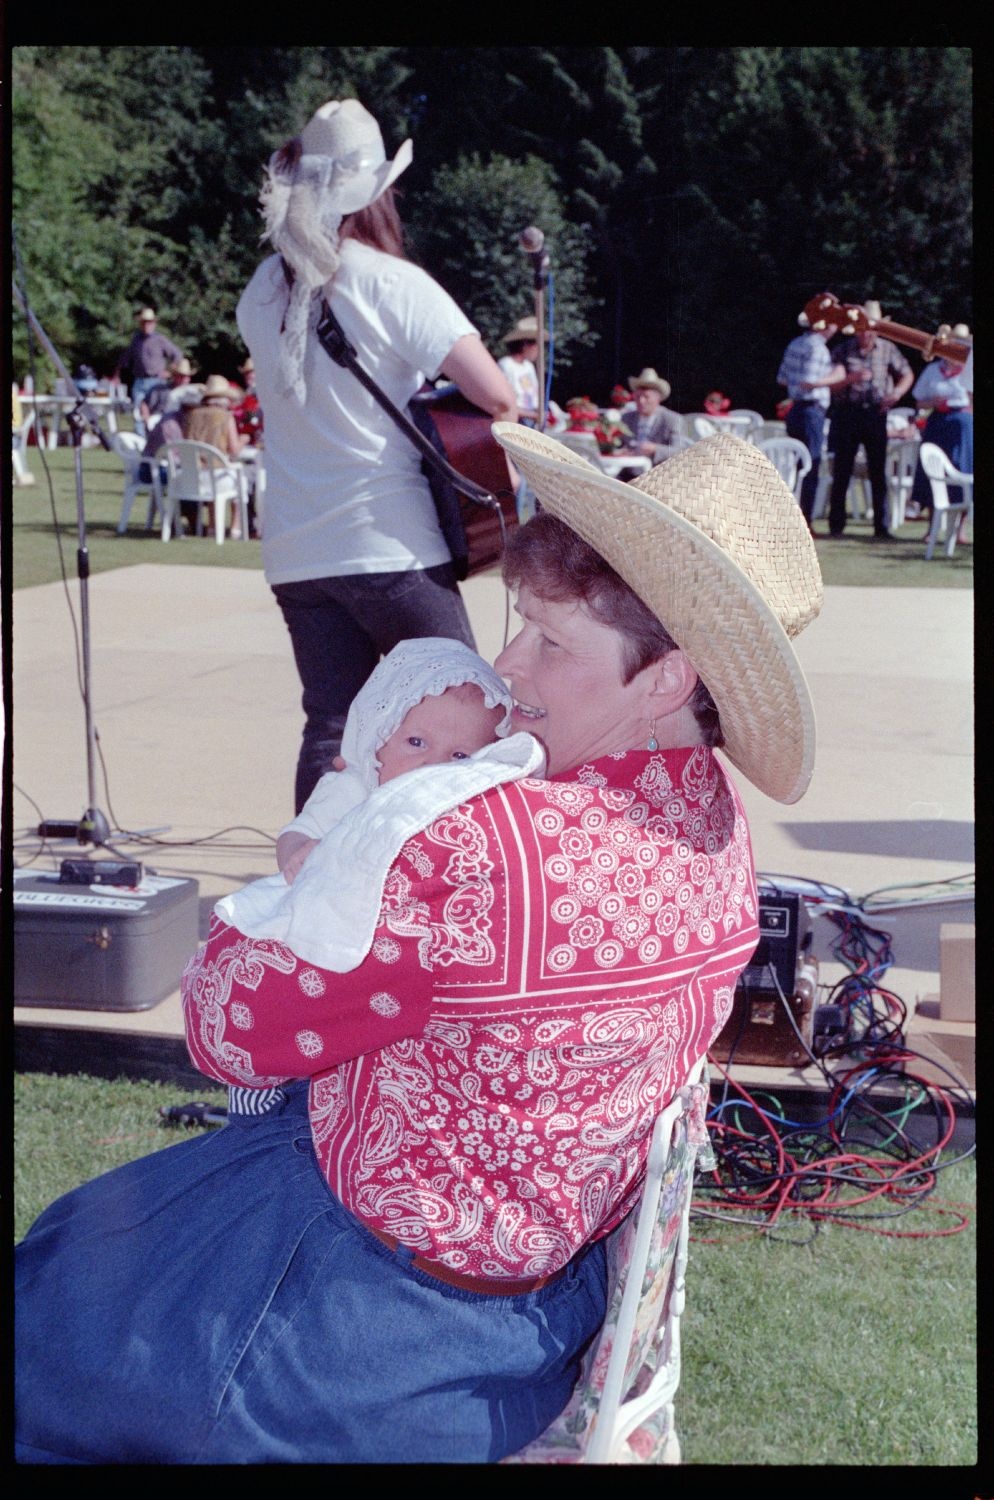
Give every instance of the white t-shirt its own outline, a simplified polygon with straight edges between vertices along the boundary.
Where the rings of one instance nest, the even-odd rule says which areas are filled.
[[[320,299],[315,298],[304,366],[308,397],[303,405],[280,389],[278,370],[280,327],[288,297],[279,256],[274,255],[260,265],[236,307],[238,327],[256,367],[256,390],[265,418],[266,499],[262,553],[267,582],[278,583],[370,572],[391,572],[436,566],[449,560],[419,452],[350,371],[334,363],[313,334]],[[330,286],[329,302],[363,367],[402,412],[426,378],[435,378],[458,338],[479,332],[446,292],[418,266],[348,239],[342,243],[340,265]]]
[[[512,388],[520,415],[537,415],[539,407],[539,392],[537,371],[533,362],[527,359],[519,361],[508,355],[498,361],[499,368],[504,373]]]

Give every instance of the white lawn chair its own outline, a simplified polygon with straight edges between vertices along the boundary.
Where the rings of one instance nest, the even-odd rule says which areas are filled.
[[[18,427],[12,429],[12,458],[13,480],[15,485],[26,487],[35,484],[35,477],[30,471],[27,462],[28,437],[35,424],[36,415],[33,409],[23,417]]]
[[[690,1210],[695,1167],[699,1152],[705,1162],[712,1160],[706,1126],[709,1085],[704,1059],[693,1069],[690,1080],[656,1119],[640,1204],[608,1238],[608,1309],[603,1328],[584,1358],[580,1379],[567,1406],[545,1432],[503,1463],[620,1463],[679,1464],[682,1456],[674,1422],[674,1399],[681,1375],[680,1322],[683,1313]]]
[[[802,481],[811,469],[812,463],[810,454],[805,444],[798,439],[784,436],[765,439],[756,445],[770,461],[793,494],[799,499]]]
[[[158,458],[144,459],[142,452],[144,445],[140,435],[129,432],[117,432],[111,440],[112,448],[122,460],[125,480],[120,517],[116,528],[119,535],[126,533],[133,503],[139,493],[147,492],[149,496],[146,530],[151,530],[156,510],[162,511],[162,500]],[[139,478],[139,471],[143,463],[150,465],[151,477],[147,480]]]
[[[961,522],[966,518],[973,518],[973,475],[959,471],[941,448],[930,442],[922,442],[919,449],[922,467],[931,485],[932,517],[926,544],[925,558],[930,560],[941,531],[945,530],[945,555],[950,558],[954,554]],[[962,489],[962,497],[959,502],[950,501],[949,485]]]
[[[907,506],[912,490],[919,457],[920,445],[916,440],[909,439],[889,445],[885,461],[885,471],[888,489],[890,521],[890,531],[894,530],[905,522]]]
[[[245,469],[237,460],[232,460],[212,445],[188,440],[179,440],[165,444],[162,450],[169,471],[162,507],[162,541],[170,540],[174,524],[179,532],[180,504],[185,501],[213,507],[215,538],[218,544],[223,543],[228,527],[228,505],[239,518],[242,538],[249,538],[248,497]],[[201,513],[198,509],[197,535],[202,534]]]

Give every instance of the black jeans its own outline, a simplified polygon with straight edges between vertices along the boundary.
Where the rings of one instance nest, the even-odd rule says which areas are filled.
[[[887,445],[887,415],[872,405],[840,404],[832,411],[830,443],[833,454],[833,476],[829,513],[829,529],[832,534],[841,534],[846,524],[846,497],[857,453],[861,443],[865,450],[872,495],[874,530],[878,536],[889,530],[889,504],[885,469]]]
[[[475,640],[451,563],[425,569],[328,577],[271,586],[287,625],[302,686],[305,722],[295,781],[295,811],[299,813],[321,775],[330,768],[332,759],[338,754],[349,706],[382,656],[404,639],[437,636],[458,639],[475,650]]]

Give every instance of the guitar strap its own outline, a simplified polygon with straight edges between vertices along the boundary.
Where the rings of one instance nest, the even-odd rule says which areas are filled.
[[[460,577],[467,577],[469,550],[461,511],[455,491],[475,503],[487,506],[495,511],[503,527],[503,514],[498,500],[493,494],[461,474],[445,458],[440,438],[429,410],[423,402],[413,402],[410,408],[411,416],[405,415],[377,384],[359,362],[355,348],[350,343],[326,299],[322,299],[320,317],[315,329],[319,342],[334,362],[350,370],[422,454],[422,469],[429,481],[441,527]]]

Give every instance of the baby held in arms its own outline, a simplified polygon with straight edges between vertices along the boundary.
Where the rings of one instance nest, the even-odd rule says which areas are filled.
[[[406,841],[453,807],[507,781],[544,774],[545,758],[539,743],[528,733],[507,734],[511,699],[505,684],[491,666],[461,642],[445,638],[420,638],[402,642],[382,659],[350,706],[342,741],[341,769],[325,773],[299,815],[280,834],[276,843],[280,874],[257,880],[215,904],[216,914],[247,936],[277,938],[305,960],[341,973],[357,966],[370,948],[389,869]]]

